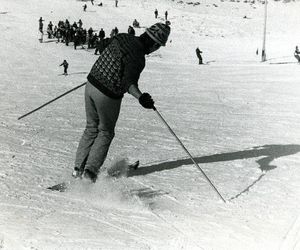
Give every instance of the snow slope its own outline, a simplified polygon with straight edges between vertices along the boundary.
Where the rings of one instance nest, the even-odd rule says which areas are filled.
[[[195,249],[300,249],[300,159],[299,102],[300,86],[299,65],[293,57],[293,51],[300,39],[296,26],[299,21],[300,2],[269,2],[267,49],[267,61],[262,64],[256,50],[261,51],[264,7],[261,3],[251,3],[210,0],[201,0],[199,6],[177,1],[154,1],[120,0],[118,9],[114,7],[114,1],[105,0],[102,8],[88,4],[87,13],[82,11],[83,2],[72,0],[1,0],[0,9],[1,50],[0,80],[0,249],[18,250],[23,249]],[[52,41],[38,42],[38,18],[43,16],[45,28],[50,20],[54,23],[67,18],[72,22],[82,19],[84,27],[104,28],[107,34],[116,26],[124,33],[135,17],[145,27],[155,23],[153,11],[159,9],[160,21],[165,10],[169,11],[172,31],[168,45],[147,58],[147,65],[140,79],[141,90],[150,92],[156,102],[157,108],[227,201],[223,203],[166,128],[155,112],[145,110],[129,95],[125,96],[115,138],[99,179],[95,186],[72,180],[70,191],[63,193],[49,191],[46,187],[70,179],[76,148],[85,124],[83,87],[39,111],[21,120],[17,118],[53,98],[82,83],[97,57],[93,55],[93,51],[77,50]],[[141,168],[125,178],[115,180],[107,177],[105,169],[124,157],[132,161],[140,159]],[[209,65],[198,66],[195,54],[197,45],[203,52],[203,59]],[[63,69],[58,65],[66,58],[70,65],[68,77],[61,75]],[[143,33],[144,27],[136,33]]]

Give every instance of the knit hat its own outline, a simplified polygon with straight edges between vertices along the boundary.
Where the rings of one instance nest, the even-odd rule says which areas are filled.
[[[146,33],[157,43],[162,46],[166,46],[165,45],[168,39],[168,37],[170,33],[170,27],[167,25],[163,23],[157,23],[146,29]]]

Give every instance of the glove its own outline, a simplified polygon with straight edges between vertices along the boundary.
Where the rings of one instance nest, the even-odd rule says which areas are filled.
[[[144,108],[149,109],[154,109],[154,102],[150,94],[148,93],[143,93],[139,98],[139,102]]]

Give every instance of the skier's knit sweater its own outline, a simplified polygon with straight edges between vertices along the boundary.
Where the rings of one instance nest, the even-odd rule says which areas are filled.
[[[145,66],[145,54],[143,49],[143,45],[140,41],[138,37],[123,33],[124,34],[119,34],[112,38],[106,48],[101,53],[99,57],[93,66],[87,78],[89,82],[106,95],[115,99],[119,99],[123,97],[124,93],[128,92],[129,87],[133,84],[138,85],[138,81],[141,73]]]

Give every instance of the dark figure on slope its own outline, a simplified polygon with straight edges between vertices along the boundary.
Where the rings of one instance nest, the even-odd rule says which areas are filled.
[[[154,13],[156,20],[158,17],[158,11],[159,10],[155,9]]]
[[[129,26],[128,29],[128,34],[135,35],[135,31],[133,27],[131,26]]]
[[[140,28],[140,24],[139,23],[135,18],[133,22],[133,27],[138,28]]]
[[[95,182],[100,169],[106,158],[111,143],[115,134],[115,127],[119,114],[123,96],[127,92],[136,98],[143,107],[147,109],[154,109],[154,102],[150,94],[141,92],[138,85],[139,77],[145,66],[145,55],[150,54],[166,44],[170,31],[170,27],[162,23],[158,23],[147,29],[142,35],[138,37],[123,33],[110,38],[108,43],[93,66],[87,78],[88,80],[85,90],[86,127],[79,143],[77,151],[73,176],[78,177],[82,176]]]
[[[197,46],[196,50],[196,54],[199,60],[199,64],[203,64],[203,60],[201,54],[202,52]]]
[[[100,40],[103,40],[105,37],[105,32],[102,27],[101,30],[99,32],[99,36]]]
[[[298,46],[296,46],[294,53],[295,58],[297,59],[300,64],[300,52]]]
[[[41,37],[39,39],[40,42],[43,42],[43,33],[44,35],[43,30],[43,21],[46,21],[41,18],[43,17],[40,17],[39,22],[39,30]]]
[[[65,59],[62,64],[59,65],[64,67],[64,75],[68,75],[67,71],[68,69],[69,64],[68,63]]]

